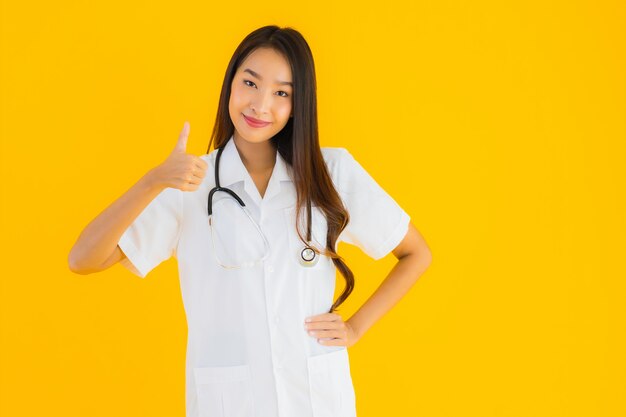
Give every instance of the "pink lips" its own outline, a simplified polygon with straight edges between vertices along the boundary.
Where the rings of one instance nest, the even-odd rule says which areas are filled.
[[[270,124],[272,123],[270,122],[266,122],[250,117],[249,117],[244,114],[242,114],[247,123],[251,126],[257,128],[264,127]]]

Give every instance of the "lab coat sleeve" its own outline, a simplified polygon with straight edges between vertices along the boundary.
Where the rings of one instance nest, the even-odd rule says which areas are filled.
[[[390,253],[401,241],[407,233],[410,220],[410,217],[390,195],[386,192],[346,149],[341,148],[341,154],[338,169],[338,190],[345,206],[349,213],[350,219],[348,224],[339,237],[339,240],[355,245],[373,259],[378,260]]]
[[[153,199],[125,231],[117,243],[126,256],[120,263],[134,274],[143,278],[154,268],[162,262],[176,255],[176,250],[182,227],[182,210],[183,198],[182,191],[174,188],[166,188]]]

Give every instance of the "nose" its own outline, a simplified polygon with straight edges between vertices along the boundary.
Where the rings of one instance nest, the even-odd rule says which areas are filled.
[[[261,92],[253,97],[251,101],[251,108],[258,114],[263,114],[268,113],[271,107],[272,102],[273,98],[271,90],[266,91],[268,92]]]

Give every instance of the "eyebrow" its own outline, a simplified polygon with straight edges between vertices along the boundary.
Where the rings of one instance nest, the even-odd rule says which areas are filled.
[[[242,72],[247,72],[249,73],[253,76],[260,80],[262,80],[262,77],[257,73],[251,69],[247,68]],[[292,82],[282,81],[278,81],[277,79],[276,83],[280,85],[288,85],[292,87],[293,89],[293,84]]]

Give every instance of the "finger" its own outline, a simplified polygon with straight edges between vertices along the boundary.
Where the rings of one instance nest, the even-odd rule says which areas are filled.
[[[187,142],[190,129],[190,125],[186,120],[180,134],[174,150],[176,152],[184,153],[186,150]]]
[[[185,182],[191,184],[199,184],[202,182],[202,178],[198,177],[194,175],[190,175],[185,178]]]
[[[200,187],[198,185],[190,184],[185,184],[182,189],[184,191],[190,192],[195,191]]]
[[[318,343],[327,346],[347,346],[347,340],[339,339],[334,338],[336,339],[329,339],[331,340],[326,339],[322,339],[318,340]]]
[[[205,175],[203,172],[195,171],[193,173],[193,178],[199,180],[200,182],[204,179]]]
[[[305,319],[305,322],[329,321],[334,321],[341,320],[341,316],[335,313],[326,313],[322,314],[309,317]]]
[[[318,338],[332,338],[336,337],[341,338],[345,338],[347,334],[346,332],[339,330],[318,330],[313,332],[313,334],[309,333],[312,336]]]
[[[200,178],[204,178],[206,174],[206,170],[202,169],[203,168],[196,166],[198,165],[193,165],[191,171],[193,175],[198,177]]]
[[[202,173],[206,172],[207,168],[208,168],[206,164],[203,165],[198,163],[199,162],[194,162],[193,166],[194,172],[202,172]]]
[[[202,159],[198,157],[197,156],[194,160],[194,163],[197,168],[201,170],[207,170],[208,168],[208,163]]]
[[[345,327],[343,322],[335,321],[321,321],[319,322],[315,322],[307,323],[306,328],[310,330],[325,329],[337,329]]]

